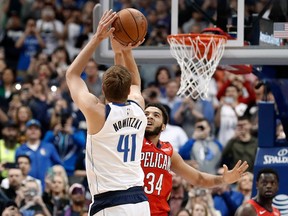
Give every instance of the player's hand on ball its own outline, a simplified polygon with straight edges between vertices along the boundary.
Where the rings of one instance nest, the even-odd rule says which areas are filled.
[[[128,44],[128,48],[129,47],[133,48],[131,49],[136,48],[142,44],[145,40],[145,37],[143,40],[139,41],[134,45],[132,43]]]
[[[123,45],[117,41],[113,35],[112,33],[110,36],[110,38],[111,46],[114,52],[117,53],[121,53],[124,48],[124,45]]]
[[[130,50],[134,48],[136,48],[142,44],[145,40],[145,38],[142,40],[138,42],[134,45],[131,43],[130,42],[127,46],[123,45],[117,41],[113,35],[112,33],[110,36],[111,48],[112,46],[112,48],[115,53],[119,53],[123,51]]]
[[[113,10],[108,10],[110,11],[105,11],[99,22],[96,33],[97,38],[101,40],[102,40],[110,36],[115,29],[114,28],[110,28],[111,25],[117,17],[117,13],[112,11]]]
[[[245,160],[242,164],[242,162],[243,161],[239,160],[232,170],[228,170],[228,167],[225,165],[223,165],[224,170],[223,173],[223,179],[224,183],[229,184],[231,184],[237,181],[244,175],[245,175],[245,171],[247,170],[249,166]]]

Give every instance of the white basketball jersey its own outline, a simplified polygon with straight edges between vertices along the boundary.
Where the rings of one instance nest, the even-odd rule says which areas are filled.
[[[147,123],[147,119],[142,108],[133,101],[129,101],[125,104],[120,104],[110,103],[106,105],[106,120],[102,129],[97,134],[91,135],[87,134],[86,153],[86,169],[90,192],[93,195],[110,191],[121,190],[125,190],[131,187],[138,186],[143,186],[143,182],[144,174],[141,167],[141,152],[144,134]]]

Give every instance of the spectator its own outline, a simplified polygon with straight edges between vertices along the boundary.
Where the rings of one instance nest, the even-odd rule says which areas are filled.
[[[51,60],[49,64],[49,69],[50,67],[53,72],[51,74],[54,79],[58,80],[64,77],[66,70],[70,64],[70,61],[69,56],[67,50],[62,46],[58,46],[51,55]],[[53,79],[49,81],[53,83]]]
[[[190,97],[186,97],[183,101],[174,112],[174,119],[176,124],[182,126],[182,127],[188,135],[193,134],[195,121],[200,118],[204,118],[208,120],[209,124],[213,125],[214,117],[214,108],[212,102],[205,100],[195,100]]]
[[[48,58],[52,56],[48,56],[48,54],[44,53],[43,49],[42,51],[37,53],[34,57],[32,57],[30,61],[29,68],[28,67],[27,71],[29,75],[26,79],[27,80],[23,80],[24,82],[28,80],[29,80],[29,78],[35,77],[35,74],[37,74],[38,69],[41,64],[49,63]],[[53,61],[53,60],[54,59],[50,60]]]
[[[45,192],[43,194],[43,200],[47,207],[51,215],[55,216],[59,216],[63,215],[65,211],[64,209],[69,205],[68,190],[68,184],[63,177],[58,175],[53,175],[55,176],[51,176],[51,186],[50,191],[49,193]]]
[[[234,215],[238,207],[242,204],[244,199],[244,195],[240,192],[234,190],[229,186],[231,185],[224,184],[223,185],[216,187],[212,188],[212,193],[214,204],[215,209],[220,211],[222,216],[229,216]],[[223,172],[223,168],[218,169],[218,174],[222,174]]]
[[[179,153],[181,157],[185,160],[194,160],[198,165],[200,171],[206,172],[210,173],[215,174],[219,166],[220,161],[223,147],[220,142],[215,139],[211,137],[211,128],[208,121],[202,118],[197,120],[195,124],[195,129],[193,134],[192,139],[190,139],[180,148]]]
[[[22,216],[22,214],[21,214],[17,205],[14,201],[9,201],[5,203],[3,211],[1,215],[4,216]]]
[[[241,116],[243,117],[238,117],[238,124],[237,122],[235,137],[229,140],[226,147],[224,149],[222,153],[222,155],[221,164],[225,164],[230,168],[234,166],[237,162],[239,159],[247,161],[249,165],[248,171],[253,172],[254,163],[257,150],[258,146],[258,142],[256,138],[251,134],[251,130],[252,126],[249,117],[245,116]]]
[[[160,1],[157,1],[155,6],[157,17],[158,25],[160,25],[160,24],[164,26],[168,29],[170,29],[171,23],[171,15],[170,13],[171,9],[169,4],[163,0],[158,0]],[[162,35],[162,36],[166,38],[165,35]]]
[[[80,154],[79,154],[75,165],[75,169],[74,176],[79,178],[81,182],[81,183],[85,188],[86,191],[88,191],[88,185],[86,173],[85,162],[85,155],[86,150],[84,148]]]
[[[220,100],[222,96],[224,96],[226,89],[231,85],[233,85],[237,87],[238,90],[239,88],[239,94],[237,99],[239,103],[243,103],[248,105],[251,104],[255,103],[256,96],[255,95],[255,91],[254,91],[250,82],[251,81],[246,80],[244,76],[242,75],[236,75],[232,73],[230,73],[229,72],[227,81],[224,83],[218,91],[217,96],[218,99]]]
[[[64,36],[66,40],[65,42],[65,46],[69,54],[69,56],[71,60],[78,54],[83,45],[82,43],[85,39],[87,40],[89,36],[89,33],[92,34],[92,25],[91,20],[89,14],[83,14],[82,15],[81,10],[77,9],[74,7],[67,7],[66,6],[65,11],[70,10],[71,15],[70,16],[66,18],[65,22],[64,31]],[[79,41],[80,37],[82,42]]]
[[[192,216],[207,216],[209,215],[208,211],[208,207],[205,202],[197,201],[195,201],[192,205]]]
[[[12,99],[9,103],[9,107],[7,113],[6,111],[7,117],[8,118],[9,118],[13,120],[16,119],[16,114],[17,110],[21,105],[22,107],[22,103],[18,94],[14,94],[12,97]]]
[[[81,216],[83,213],[88,211],[87,205],[86,207],[85,204],[85,189],[83,186],[83,185],[77,183],[73,183],[69,189],[69,193],[71,201],[71,203],[69,206],[65,211],[64,216]]]
[[[193,216],[193,211],[195,211],[195,213],[197,216],[196,212],[199,213],[203,213],[213,216],[221,216],[221,213],[217,210],[216,210],[214,206],[214,202],[212,196],[211,190],[207,189],[200,188],[192,186],[187,187],[190,188],[189,191],[188,196],[189,194],[189,200],[186,206],[187,209],[191,210]],[[195,204],[199,204],[199,206],[195,206]]]
[[[2,73],[2,81],[0,84],[0,107],[4,110],[2,111],[7,112],[8,110],[9,104],[11,101],[16,90],[14,84],[15,86],[15,76],[13,70],[10,68],[5,68]]]
[[[31,90],[32,93],[32,97],[29,103],[29,106],[32,112],[33,118],[34,118],[40,121],[42,125],[43,125],[41,129],[43,133],[44,134],[49,128],[47,124],[47,111],[49,107],[50,103],[50,101],[48,101],[48,93],[47,88],[48,88],[47,84],[45,84],[41,83],[39,79],[34,79],[33,82],[33,86]]]
[[[23,33],[23,29],[21,26],[21,20],[19,16],[20,15],[14,14],[12,16],[8,18],[4,32],[3,39],[1,36],[0,41],[0,47],[4,48],[5,59],[7,66],[7,67],[11,68],[16,71],[18,59],[20,54],[20,50],[15,47],[15,44],[18,39]]]
[[[170,211],[169,215],[174,216],[176,216],[176,214],[180,209],[185,207],[188,201],[188,193],[183,183],[184,181],[182,177],[172,172],[172,188],[169,200]]]
[[[86,77],[85,82],[87,85],[91,93],[98,97],[102,94],[102,80],[99,73],[98,66],[95,60],[94,59],[90,59],[87,64],[85,68]]]
[[[43,211],[43,213],[47,216],[51,216],[51,215],[42,199],[42,198],[39,194],[39,188],[37,183],[35,180],[29,179],[31,180],[26,181],[21,190],[18,192],[17,196],[20,197],[16,200],[19,202],[20,212],[21,212],[23,216],[28,216],[33,215],[38,211]]]
[[[53,108],[52,106],[49,110],[48,109],[49,129],[53,129],[61,120],[62,113],[67,113],[70,108],[66,99],[61,98],[56,101],[54,101]]]
[[[16,116],[15,121],[17,124],[19,129],[18,136],[18,141],[21,145],[22,144],[26,142],[26,134],[25,136],[26,130],[26,123],[30,120],[32,119],[32,112],[29,106],[23,105],[19,106],[16,111]]]
[[[245,203],[250,199],[252,194],[253,178],[254,177],[253,173],[249,172],[247,172],[246,175],[242,176],[240,180],[237,183],[236,189],[244,195],[244,198],[243,203]]]
[[[160,100],[166,98],[166,86],[168,83],[171,77],[170,71],[167,67],[163,66],[159,67],[158,67],[156,72],[154,82],[149,84],[152,85],[152,84],[156,87],[157,87],[160,92]]]
[[[3,128],[2,129],[2,139],[0,139],[0,166],[2,170],[1,173],[1,179],[7,177],[7,169],[10,163],[14,163],[15,161],[15,156],[16,150],[19,146],[18,141],[17,143],[18,128],[14,121],[9,120],[9,121],[5,123]]]
[[[69,182],[67,174],[63,166],[61,165],[55,165],[48,169],[48,170],[45,177],[45,192],[49,193],[51,192],[52,184],[52,180],[54,176],[59,176],[64,179],[64,184],[68,186]],[[68,190],[68,187],[65,189]]]
[[[46,47],[44,51],[50,56],[60,43],[63,37],[63,35],[64,27],[62,22],[56,19],[55,15],[55,11],[52,6],[47,6],[47,5],[42,9],[41,14],[41,19],[38,19],[36,23],[37,28],[40,32],[42,37],[45,41]]]
[[[5,188],[2,189],[6,196],[11,200],[16,201],[17,192],[20,188],[21,190],[21,186],[23,179],[22,171],[14,164],[14,166],[9,168],[8,172],[9,188],[5,189]]]
[[[220,104],[216,112],[215,120],[215,124],[217,128],[219,128],[218,138],[220,142],[223,146],[224,147],[226,146],[228,141],[235,135],[235,131],[237,123],[237,120],[238,116],[242,116],[245,112],[247,105],[238,101],[238,99],[240,92],[240,88],[239,90],[237,86],[231,84],[231,85],[227,87],[225,92],[225,96],[220,99]]]
[[[38,29],[36,29],[36,22],[34,19],[30,18],[28,19],[27,19],[24,33],[18,39],[15,44],[16,48],[20,49],[20,54],[18,62],[17,71],[17,78],[22,80],[26,77],[26,73],[30,63],[31,58],[34,57],[39,50],[45,47],[45,44],[42,38]]]
[[[27,174],[30,172],[31,168],[31,162],[30,158],[26,155],[19,155],[16,160],[16,165],[18,166],[22,173],[23,179],[22,183],[26,184],[25,183],[25,182],[31,180],[35,181],[38,185],[39,196],[40,195],[42,195],[42,187],[41,182],[40,180],[33,177]],[[8,178],[4,178],[1,183],[1,187],[7,189],[9,188],[9,180]]]
[[[160,100],[160,91],[153,83],[151,84],[147,87],[148,88],[143,89],[142,94],[144,98],[146,104],[147,103],[158,103],[160,102],[159,98]]]
[[[171,112],[169,115],[170,123],[174,125],[175,125],[174,116],[174,114],[177,109],[181,104],[183,100],[183,99],[176,95],[179,89],[179,85],[175,79],[170,79],[167,84],[166,87],[166,97],[164,98],[160,98],[160,102],[163,104],[167,105],[171,110]]]
[[[40,139],[41,135],[41,125],[39,121],[34,119],[32,119],[26,123],[27,131],[26,129],[27,142],[23,144],[17,149],[16,154],[16,159],[20,155],[28,155],[31,160],[31,170],[29,174],[33,177],[41,180],[43,190],[45,187],[45,181],[44,181],[46,173],[50,167],[51,167],[55,164],[61,164],[60,158],[53,144],[44,142]]]
[[[17,92],[19,92],[19,94],[20,100],[23,105],[28,105],[29,102],[32,96],[32,91],[31,93],[32,85],[32,84],[28,77],[26,80],[21,81],[21,90]]]
[[[176,216],[192,216],[189,210],[185,208],[180,209],[177,213]]]
[[[72,176],[74,172],[75,168],[75,163],[78,156],[79,152],[81,152],[85,145],[86,140],[85,133],[77,128],[73,127],[73,120],[72,113],[67,109],[62,109],[59,114],[59,121],[54,125],[53,130],[47,131],[43,139],[44,143],[45,142],[53,143],[59,155],[63,165],[68,175],[68,176]]]
[[[170,124],[170,117],[166,126],[165,130],[163,130],[160,136],[160,139],[164,141],[169,141],[172,145],[174,150],[178,152],[181,147],[188,141],[188,137],[185,131],[179,126]],[[166,108],[166,109],[169,116],[170,112],[170,108],[166,105],[163,106]]]
[[[49,64],[45,62],[46,63],[39,63],[38,67],[35,69],[37,69],[34,73],[33,75],[34,79],[38,79],[39,83],[43,85],[46,91],[47,94],[50,89],[47,87],[53,82],[52,77],[53,73],[52,69]]]

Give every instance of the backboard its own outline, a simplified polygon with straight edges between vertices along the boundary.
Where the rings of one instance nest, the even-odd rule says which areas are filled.
[[[241,64],[264,65],[285,65],[288,57],[288,5],[287,0],[218,0],[211,1],[195,0],[135,0],[123,6],[119,0],[101,0],[99,4],[94,7],[94,30],[103,12],[111,8],[117,11],[124,7],[133,7],[139,9],[147,17],[149,25],[148,33],[144,45],[133,51],[138,64],[173,64],[177,61],[171,56],[166,38],[167,34],[188,33],[192,32],[197,33],[208,27],[218,27],[230,34],[233,39],[228,40],[225,51],[220,64],[229,65]],[[96,56],[99,63],[113,63],[113,53],[107,39],[97,51]]]

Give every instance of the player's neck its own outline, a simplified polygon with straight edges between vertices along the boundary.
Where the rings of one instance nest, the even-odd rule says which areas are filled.
[[[156,146],[157,146],[157,143],[158,145],[160,135],[156,135],[158,136],[146,136],[145,138],[151,142]]]
[[[119,100],[115,101],[117,100],[110,101],[106,99],[105,100],[106,104],[110,103],[119,104],[123,104],[127,102],[127,100],[123,101],[125,100]]]
[[[262,198],[258,196],[259,197],[256,197],[255,201],[264,208],[268,210],[268,211],[272,211],[273,210],[272,207],[272,199]]]

